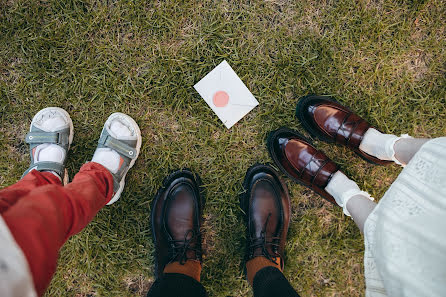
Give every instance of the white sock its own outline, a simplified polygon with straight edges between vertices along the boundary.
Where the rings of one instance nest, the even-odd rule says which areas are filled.
[[[38,146],[37,145],[34,157],[35,162],[49,161],[52,162],[60,163],[62,164],[65,157],[65,149],[55,144],[42,144]]]
[[[51,111],[48,111],[48,114],[43,114],[41,118],[37,119],[37,121],[33,124],[37,127],[47,132],[52,132],[63,129],[69,125],[67,121],[63,116],[59,115],[52,117]]]
[[[395,158],[395,154],[394,147],[395,143],[402,138],[411,138],[409,135],[405,134],[399,137],[395,135],[391,134],[384,134],[373,128],[369,128],[365,134],[363,139],[360,144],[359,149],[362,151],[381,160],[395,161],[394,162],[399,165],[403,165]]]
[[[110,172],[115,173],[118,171],[120,163],[120,156],[117,152],[112,149],[108,148],[97,148],[93,156],[92,161],[100,164],[107,168]],[[110,124],[110,127],[106,127],[111,136],[117,139],[136,139],[136,135],[132,132],[126,124],[116,119]]]
[[[374,200],[367,192],[361,191],[359,187],[355,182],[344,175],[341,171],[337,171],[333,176],[329,183],[325,188],[326,191],[335,198],[337,204],[342,207],[345,215],[350,216],[350,214],[346,206],[348,201],[354,196],[361,195],[371,200]]]
[[[37,145],[34,156],[34,162],[40,162],[45,161],[54,162],[62,164],[65,158],[66,153],[65,149],[55,144],[43,143],[45,144]],[[49,113],[48,115],[44,114],[34,125],[46,132],[52,132],[63,129],[68,126],[68,123],[64,117],[61,116],[49,117],[53,114]],[[53,171],[49,171],[61,179],[62,177]]]

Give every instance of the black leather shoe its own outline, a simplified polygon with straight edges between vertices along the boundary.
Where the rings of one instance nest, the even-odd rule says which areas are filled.
[[[160,278],[163,274],[163,270],[168,263],[175,262],[183,264],[188,260],[197,260],[202,262],[202,241],[200,229],[203,221],[202,216],[202,210],[204,202],[201,193],[201,181],[198,175],[194,174],[190,170],[184,169],[175,172],[167,177],[163,183],[163,187],[158,192],[153,203],[151,216],[152,228],[152,234],[155,246],[155,272],[156,278]]]
[[[285,183],[280,179],[277,172],[271,167],[267,165],[258,164],[253,166],[248,170],[243,184],[245,191],[240,198],[241,207],[245,214],[245,221],[247,228],[247,236],[245,261],[251,260],[255,257],[262,256],[277,264],[283,269],[284,263],[284,252],[286,240],[290,219],[290,199],[288,190]],[[280,263],[277,263],[277,257],[280,257]]]

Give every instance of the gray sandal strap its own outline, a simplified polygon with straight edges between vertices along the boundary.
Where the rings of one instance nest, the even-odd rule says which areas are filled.
[[[100,138],[98,142],[101,146],[107,147],[112,149],[116,151],[123,156],[130,159],[135,159],[137,156],[137,149],[133,148],[125,143],[113,137],[107,133],[103,133]]]
[[[38,144],[47,143],[64,145],[68,145],[69,143],[69,135],[68,133],[60,132],[28,132],[25,139],[26,143],[31,144]]]
[[[38,162],[30,166],[25,172],[22,177],[23,178],[26,174],[35,169],[35,170],[40,171],[53,171],[57,173],[60,177],[63,177],[63,175],[65,167],[64,165],[59,163],[46,161],[41,161],[43,162]]]
[[[33,170],[42,171],[51,171],[55,172],[62,178],[63,178],[65,167],[65,165],[60,163],[55,162],[43,161],[35,163],[33,153],[33,149],[39,145],[46,143],[55,144],[67,150],[68,150],[70,144],[69,139],[70,132],[68,127],[59,131],[53,132],[45,132],[32,125],[31,132],[27,133],[24,141],[30,145],[30,152],[31,164],[29,168],[23,174],[22,178],[28,173]],[[65,159],[63,163],[65,163],[66,157]]]

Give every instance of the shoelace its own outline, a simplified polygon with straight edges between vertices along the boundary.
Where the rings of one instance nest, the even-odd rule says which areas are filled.
[[[251,242],[250,247],[251,253],[258,248],[261,248],[262,252],[262,255],[277,265],[279,265],[279,263],[277,263],[278,257],[281,256],[276,253],[277,254],[272,255],[268,252],[267,247],[268,245],[272,246],[274,251],[274,248],[278,248],[280,246],[278,242],[280,241],[280,237],[273,237],[267,238],[266,235],[266,231],[267,225],[271,216],[271,213],[269,213],[261,232],[260,237],[260,238],[255,237],[250,239]]]
[[[170,262],[177,261],[179,256],[179,261],[182,266],[188,259],[187,254],[187,250],[194,251],[198,259],[202,253],[200,248],[194,248],[190,246],[191,242],[195,239],[199,237],[200,233],[196,233],[193,229],[190,229],[186,232],[183,240],[168,240],[171,247],[170,254]],[[190,238],[187,239],[189,234],[192,234]]]

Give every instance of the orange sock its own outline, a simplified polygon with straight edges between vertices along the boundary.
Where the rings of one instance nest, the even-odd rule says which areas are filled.
[[[200,276],[202,267],[200,262],[195,260],[187,260],[183,265],[178,262],[173,262],[166,265],[163,272],[166,273],[177,273],[186,275],[193,278],[199,282],[200,280]]]
[[[276,262],[279,264],[276,264],[265,257],[261,256],[258,256],[246,262],[247,273],[247,277],[250,284],[253,285],[253,281],[255,276],[257,272],[263,268],[268,266],[272,266],[277,268],[281,271],[280,262],[280,257],[277,257]]]

